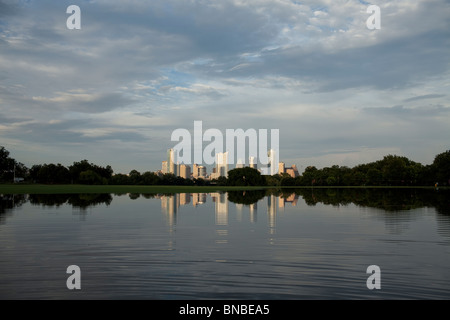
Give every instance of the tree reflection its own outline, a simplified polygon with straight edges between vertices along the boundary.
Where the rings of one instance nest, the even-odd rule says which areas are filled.
[[[283,190],[284,194],[290,192],[302,196],[306,204],[312,206],[318,203],[322,203],[327,205],[342,206],[352,204],[363,207],[367,207],[378,208],[390,212],[409,210],[425,207],[434,207],[441,214],[450,214],[450,190],[421,189],[417,188],[303,188],[301,189],[289,189]]]
[[[267,195],[265,190],[243,190],[241,191],[228,191],[228,200],[234,203],[248,205],[253,204],[264,198]]]

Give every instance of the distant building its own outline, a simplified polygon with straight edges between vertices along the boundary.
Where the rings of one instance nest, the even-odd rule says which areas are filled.
[[[196,164],[193,164],[192,172],[192,176],[195,180],[196,179],[200,178],[205,179],[207,174],[206,168],[207,167]]]
[[[207,173],[206,168],[205,166],[199,166],[198,169],[198,177],[200,178],[204,178],[202,179],[206,178]]]
[[[177,175],[175,154],[175,150],[173,149],[168,149],[167,154],[167,161],[168,173],[171,173]]]
[[[295,164],[293,165],[291,166],[293,167],[287,168],[285,169],[285,173],[289,174],[292,178],[298,177],[299,175],[298,169],[297,168]]]
[[[283,162],[279,162],[278,168],[279,167],[278,171],[280,171],[277,173],[281,174],[285,173],[285,163]]]
[[[183,164],[179,165],[179,176],[185,179],[190,179],[191,177],[191,167],[188,165]]]
[[[272,175],[276,174],[278,169],[277,156],[276,151],[272,149],[271,148],[268,152],[268,158],[269,162],[268,167],[268,172],[271,176]]]
[[[194,163],[193,165],[192,172],[192,176],[195,180],[196,179],[199,177],[199,165]]]
[[[250,157],[249,158],[249,164],[250,168],[257,169],[257,167],[256,158],[252,156]]]
[[[228,175],[228,152],[224,152],[226,153],[217,153],[216,156],[216,166],[215,171],[213,168],[213,172],[211,175],[211,179],[216,179],[222,176],[226,177],[227,179]]]
[[[167,161],[162,161],[162,171],[161,169],[162,174],[164,174],[169,173],[168,165]]]
[[[236,168],[244,168],[244,164],[242,160],[243,159],[238,159],[238,160],[236,164]]]

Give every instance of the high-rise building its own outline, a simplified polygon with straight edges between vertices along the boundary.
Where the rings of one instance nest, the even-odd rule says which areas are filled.
[[[167,161],[162,161],[162,171],[161,169],[162,174],[164,174],[169,173],[168,166],[168,165]]]
[[[285,172],[288,174],[293,178],[298,177],[299,175],[298,169],[297,168],[295,164],[293,165],[292,166],[292,167],[287,168],[286,167]]]
[[[175,150],[173,149],[168,149],[167,154],[167,159],[168,173],[171,173],[177,175],[175,154]]]
[[[191,177],[191,169],[189,165],[188,165],[183,164],[179,165],[179,176],[185,179],[190,179]]]
[[[193,164],[192,175],[192,176],[194,179],[201,178],[206,178],[206,167],[204,166],[200,166],[197,164]]]
[[[244,168],[244,164],[242,160],[243,159],[238,159],[238,160],[236,164],[236,168]]]
[[[249,164],[250,168],[258,169],[257,168],[256,158],[252,156],[250,156],[249,159]]]
[[[278,169],[278,164],[276,151],[272,149],[271,148],[268,152],[269,166],[268,164],[269,174],[272,175],[273,175],[277,173]]]
[[[195,164],[193,164],[192,172],[192,176],[195,180],[196,179],[199,177],[199,168],[198,164],[193,163]]]
[[[285,172],[285,163],[283,162],[279,162],[278,169],[278,174],[286,173]]]
[[[216,174],[219,178],[221,176],[228,177],[228,152],[224,152],[226,153],[217,153],[216,156]]]
[[[199,166],[198,169],[198,177],[200,178],[204,178],[202,179],[206,178],[207,173],[206,168],[205,166]]]

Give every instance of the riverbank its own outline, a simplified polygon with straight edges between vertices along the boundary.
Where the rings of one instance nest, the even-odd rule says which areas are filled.
[[[222,186],[190,186],[160,185],[150,185],[152,186],[140,185],[53,185],[31,184],[6,184],[4,185],[0,185],[0,194],[67,194],[90,193],[156,193],[194,193],[198,192],[202,193],[239,190],[259,190],[273,187],[244,187]]]
[[[92,193],[116,193],[118,194],[125,193],[198,193],[221,192],[243,190],[255,190],[279,188],[288,189],[296,189],[313,188],[309,186],[246,186],[239,187],[235,186],[190,186],[160,185],[143,186],[137,185],[54,185],[32,184],[0,184],[0,194],[69,194]],[[417,186],[413,187],[395,186],[339,186],[337,187],[313,187],[317,189],[322,188],[382,188],[386,189],[393,188],[420,188],[433,189],[435,186]],[[448,187],[442,187],[442,189],[448,189]]]

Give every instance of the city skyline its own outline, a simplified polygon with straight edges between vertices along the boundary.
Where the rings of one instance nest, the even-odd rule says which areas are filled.
[[[211,172],[208,174],[206,165],[194,163],[192,165],[185,163],[179,163],[176,149],[171,148],[167,150],[167,160],[162,161],[160,170],[156,170],[155,172],[162,175],[170,173],[185,179],[194,179],[201,178],[205,180],[212,180],[221,177],[227,178],[230,170],[229,151],[215,153],[215,164],[212,168]],[[293,178],[294,178],[300,175],[296,165],[294,164],[290,167],[285,167],[285,163],[279,161],[279,157],[273,149],[268,150],[268,165],[258,169],[257,158],[254,156],[248,156],[248,163],[240,158],[237,161],[233,169],[248,167],[256,169],[262,174],[270,175],[286,173]]]

